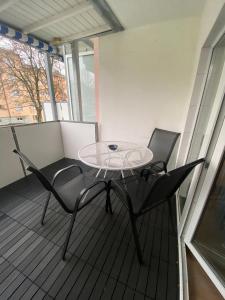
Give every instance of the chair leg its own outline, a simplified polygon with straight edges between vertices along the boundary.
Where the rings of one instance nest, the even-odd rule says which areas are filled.
[[[220,229],[222,229],[224,225],[225,218],[225,214],[224,214],[220,222]]]
[[[173,218],[172,207],[171,199],[169,199],[167,203],[168,203],[169,213],[171,224],[173,232],[176,233],[175,226]]]
[[[75,221],[76,215],[77,212],[76,212],[72,214],[69,227],[66,238],[63,249],[62,258],[64,261],[65,259],[65,257],[67,249],[69,242],[70,237],[72,232],[73,226]]]
[[[134,240],[136,248],[138,259],[140,264],[143,264],[143,258],[141,249],[139,240],[138,235],[137,229],[136,226],[136,218],[132,215],[130,213],[130,218]]]
[[[41,222],[42,226],[44,224],[44,220],[47,209],[51,196],[51,192],[49,192],[46,202],[44,208],[42,215]]]
[[[106,199],[105,208],[106,213],[108,213],[108,205],[109,207],[108,200],[108,196],[109,198],[108,194],[109,192],[107,187],[106,195]]]
[[[107,213],[108,211],[109,210],[111,214],[113,213],[112,210],[110,195],[111,188],[110,181],[108,183],[106,194],[106,202],[105,209]]]

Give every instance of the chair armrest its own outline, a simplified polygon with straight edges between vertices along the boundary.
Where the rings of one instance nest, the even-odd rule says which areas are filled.
[[[73,165],[68,166],[56,172],[54,176],[52,182],[53,187],[55,182],[55,181],[58,177],[59,175],[68,170],[72,168],[78,168],[81,174],[82,172],[83,174],[83,171],[81,167],[77,165],[73,164]]]
[[[80,201],[81,203],[83,199],[91,189],[95,187],[100,184],[104,184],[104,187],[94,196],[96,196],[102,192],[102,191],[107,189],[108,185],[108,183],[107,182],[103,180],[100,180],[96,182],[87,187],[81,191],[78,199],[76,205],[77,203],[77,208],[78,208]],[[82,205],[79,208],[79,210],[85,206],[90,202],[92,201],[92,198],[90,199]]]

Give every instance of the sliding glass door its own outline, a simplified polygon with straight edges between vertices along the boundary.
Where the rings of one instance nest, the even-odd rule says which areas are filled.
[[[223,85],[223,73],[225,61],[225,47],[216,46],[213,51],[210,65],[202,99],[192,139],[187,159],[187,163],[197,159],[199,156],[205,137],[208,138],[206,135],[207,126],[208,126],[211,114],[214,108],[215,101],[218,101],[218,92],[220,92],[219,87]],[[180,212],[182,213],[184,209],[188,195],[193,176],[193,172],[181,187],[179,192]]]
[[[189,151],[186,162],[192,161],[201,157],[205,157],[207,161],[203,169],[197,168],[187,179],[181,187],[178,195],[180,215],[179,231],[181,234],[192,204],[192,200],[195,194],[198,193],[206,175],[207,169],[210,163],[212,155],[222,124],[225,112],[224,101],[225,75],[225,38],[223,38],[215,47],[212,53],[211,63],[209,67],[208,74],[195,126]],[[198,190],[196,188],[198,184]]]
[[[184,231],[183,237],[185,243],[210,278],[223,296],[225,298],[225,119],[223,116],[223,123],[218,136],[211,159],[210,163],[201,186],[198,186],[199,192],[194,199],[191,212]]]
[[[221,161],[218,169],[210,192],[207,198],[206,203],[195,232],[192,239],[193,244],[197,250],[207,261],[213,271],[218,274],[218,278],[220,278],[221,282],[225,282],[225,153],[223,153]]]
[[[178,230],[181,246],[181,258],[185,263],[185,247],[188,247],[207,274],[224,297],[225,297],[225,195],[225,156],[224,152],[225,146],[225,55],[225,38],[222,38],[213,50],[207,78],[195,126],[189,151],[187,158],[187,162],[203,157],[205,157],[206,161],[203,167],[197,168],[189,177],[180,190],[178,195],[178,199],[180,207],[180,221],[178,226]],[[187,275],[184,267],[184,276],[185,279]],[[184,285],[187,280],[183,280]],[[188,290],[185,286],[183,290]]]
[[[85,48],[82,41],[78,41],[76,49],[76,54],[75,58],[71,53],[72,50],[69,46],[65,54],[66,68],[67,82],[68,92],[70,100],[70,104],[72,109],[72,119],[76,121],[92,122],[96,122],[96,109],[95,72],[95,68],[94,49],[90,48],[91,47]]]

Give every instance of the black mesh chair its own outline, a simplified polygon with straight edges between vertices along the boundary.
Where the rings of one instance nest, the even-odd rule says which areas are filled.
[[[170,157],[180,133],[165,130],[157,128],[155,128],[153,132],[149,142],[148,147],[153,153],[153,160],[141,170],[138,171],[143,175],[145,174],[145,170],[146,168],[152,171],[152,173],[159,173],[163,171],[166,173],[167,171],[167,165]]]
[[[107,183],[103,180],[95,182],[93,177],[83,173],[82,168],[79,166],[74,164],[66,167],[56,172],[51,183],[44,175],[24,154],[17,150],[13,150],[20,158],[26,165],[26,169],[36,175],[39,180],[44,187],[49,193],[44,208],[41,220],[41,224],[43,225],[45,216],[51,195],[52,193],[55,198],[59,203],[66,213],[71,214],[71,219],[67,235],[65,241],[63,251],[62,258],[65,259],[65,255],[77,213],[79,211],[92,201],[96,197],[102,192],[107,190]],[[80,174],[71,180],[64,184],[57,187],[55,185],[56,179],[66,171],[72,168],[77,168]],[[110,201],[107,198],[106,201]]]
[[[175,228],[172,217],[172,202],[175,198],[174,196],[176,192],[182,183],[189,174],[193,169],[197,165],[204,162],[204,159],[200,159],[193,162],[173,170],[165,174],[150,174],[147,180],[140,176],[136,175],[117,180],[112,180],[110,186],[128,210],[130,219],[139,262],[142,263],[143,259],[136,226],[136,222],[137,218],[153,209],[158,206],[166,202],[167,202],[169,209],[170,218],[173,228]]]

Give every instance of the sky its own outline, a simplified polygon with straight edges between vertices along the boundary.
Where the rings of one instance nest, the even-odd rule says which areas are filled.
[[[0,48],[10,48],[9,39],[2,36],[0,36]]]

